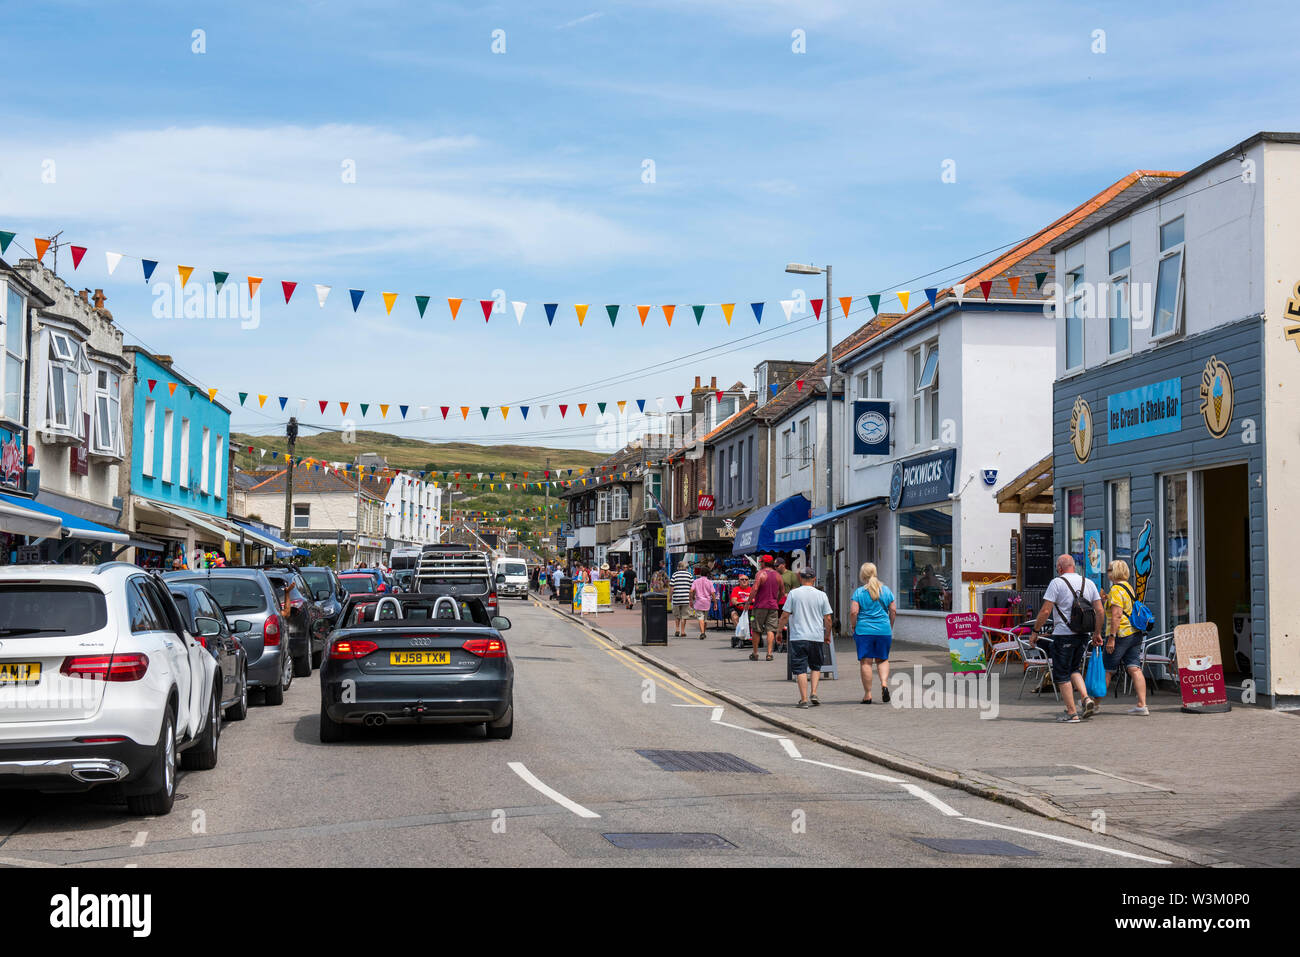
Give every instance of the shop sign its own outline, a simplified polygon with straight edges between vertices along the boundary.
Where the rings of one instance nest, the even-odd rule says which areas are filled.
[[[1284,330],[1284,336],[1296,345],[1297,349],[1300,350],[1300,282],[1297,282],[1293,289],[1293,295],[1286,301],[1285,316],[1287,324]]]
[[[91,424],[89,413],[83,416],[84,426],[83,434],[87,437],[70,449],[69,462],[70,474],[84,476],[89,474],[89,437]]]
[[[1177,432],[1181,430],[1181,377],[1176,377],[1108,396],[1108,414],[1107,433],[1108,443],[1113,444]]]
[[[977,612],[947,614],[946,625],[952,671],[956,674],[982,674],[988,669],[985,657],[985,645],[980,624],[980,616]]]
[[[1211,621],[1175,626],[1174,641],[1179,683],[1184,710],[1205,711],[1229,711],[1226,686],[1221,657],[1217,625]]]
[[[1072,448],[1077,461],[1081,464],[1086,463],[1090,457],[1092,449],[1094,431],[1090,404],[1079,395],[1076,400],[1072,409],[1070,425],[1070,439]]]
[[[1200,388],[1200,411],[1210,434],[1217,439],[1226,436],[1232,421],[1235,393],[1231,373],[1227,365],[1212,355],[1204,368]]]
[[[665,529],[661,525],[656,531],[656,545],[661,548],[665,547],[666,542],[665,539]]]
[[[713,495],[703,493],[698,495],[697,502],[697,510],[702,511],[710,511],[714,510],[715,500]]]
[[[19,435],[0,428],[0,486],[16,489],[21,489],[24,470],[24,460],[23,449],[19,442]]]
[[[41,551],[40,546],[34,545],[29,546],[21,546],[16,549],[17,564],[37,564],[41,562]]]
[[[889,402],[863,400],[855,400],[853,404],[854,410],[854,455],[888,455],[890,451],[890,434],[891,406]]]
[[[666,544],[670,546],[685,545],[687,540],[685,525],[683,522],[666,526]]]
[[[734,519],[723,519],[711,517],[702,517],[687,520],[684,524],[686,537],[686,541],[694,543],[717,540],[734,541],[736,530]]]
[[[895,463],[892,477],[889,503],[891,510],[929,503],[946,501],[954,488],[956,449],[951,449],[906,462],[900,461]]]

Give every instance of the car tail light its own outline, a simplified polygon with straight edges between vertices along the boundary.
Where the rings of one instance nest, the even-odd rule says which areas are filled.
[[[355,660],[365,657],[378,649],[377,643],[367,640],[338,639],[331,644],[329,658],[333,660]]]
[[[478,639],[467,639],[462,646],[463,650],[481,658],[503,658],[507,656],[506,644],[503,639],[495,638],[482,638]]]
[[[489,594],[486,606],[490,611],[494,612],[498,609],[497,593],[494,591]]]
[[[143,678],[148,668],[148,656],[141,653],[118,655],[68,656],[59,670],[64,676],[112,681],[134,681]]]
[[[203,635],[195,633],[193,637],[203,648],[207,649],[206,639]]]
[[[263,643],[264,647],[276,647],[280,645],[281,639],[281,623],[278,615],[273,614],[268,616],[264,623],[263,634]]]

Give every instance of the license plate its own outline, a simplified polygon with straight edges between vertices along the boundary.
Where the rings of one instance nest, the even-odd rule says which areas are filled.
[[[445,665],[450,663],[450,651],[410,651],[408,652],[390,652],[390,661],[391,665]]]
[[[41,663],[0,663],[0,685],[11,684],[35,684],[40,682]]]

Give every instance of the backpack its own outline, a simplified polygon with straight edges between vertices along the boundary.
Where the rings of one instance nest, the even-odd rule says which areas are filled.
[[[1137,600],[1135,593],[1126,581],[1119,583],[1129,594],[1132,604],[1132,611],[1128,616],[1129,622],[1136,632],[1144,633],[1150,631],[1154,624],[1154,616],[1148,606]]]
[[[1061,616],[1071,633],[1077,635],[1090,635],[1095,633],[1097,625],[1095,610],[1083,600],[1080,591],[1076,591],[1065,576],[1059,576],[1070,591],[1073,597],[1068,620]],[[1060,608],[1054,605],[1056,612],[1060,617]],[[1087,579],[1083,579],[1085,589]]]

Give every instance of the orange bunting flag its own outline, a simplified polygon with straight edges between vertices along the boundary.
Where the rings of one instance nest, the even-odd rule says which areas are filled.
[[[1016,296],[1018,293],[1018,289],[1020,282],[1020,277],[1017,276],[1013,277],[1008,277],[1008,283],[1010,287],[1012,296]]]
[[[453,321],[457,318],[458,311],[463,300],[458,298],[456,299],[449,298],[448,301]]]
[[[626,404],[626,400],[621,400],[617,402],[619,409],[621,415],[624,411],[624,409]]]
[[[398,295],[397,293],[385,292],[382,296],[386,306],[387,314],[391,315],[392,308]]]
[[[843,297],[839,297],[839,301],[842,311],[844,317],[847,318],[849,313],[852,301],[852,296],[845,296]]]
[[[580,403],[578,406],[580,412],[580,416],[585,416],[585,411],[587,407],[587,403]]]
[[[219,389],[214,388],[209,388],[208,391],[208,395],[210,402],[214,402]]]
[[[265,402],[269,395],[260,394],[257,396],[259,404],[259,408],[264,407]]]
[[[589,304],[575,304],[575,308],[579,321],[581,327],[583,324],[588,310]]]
[[[390,407],[388,404],[380,404],[381,413],[381,417],[386,419],[387,412]]]
[[[349,404],[350,403],[341,401],[339,403],[343,415],[346,415]]]
[[[729,326],[732,319],[732,314],[734,309],[735,303],[721,303],[721,309],[727,324]]]
[[[169,395],[174,396],[177,387],[177,383],[173,382],[169,382],[168,385],[169,391]]]
[[[462,412],[463,420],[467,420],[469,409],[466,405],[459,408]]]
[[[507,406],[501,406],[500,408],[503,417],[503,421],[507,419],[509,407]]]
[[[650,309],[650,305],[638,305],[637,308],[641,324],[644,326]]]
[[[43,260],[43,257],[51,244],[51,240],[37,238],[34,240],[38,262]]]
[[[261,277],[248,276],[247,279],[249,291],[249,296],[250,300],[254,297],[262,281]]]
[[[667,321],[668,326],[671,326],[673,316],[675,309],[675,305],[664,305],[661,306]]]
[[[177,267],[183,289],[185,287],[193,271],[194,267],[190,266],[184,266],[178,265]]]

